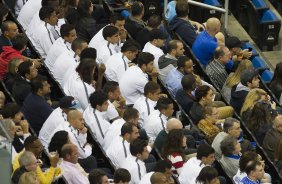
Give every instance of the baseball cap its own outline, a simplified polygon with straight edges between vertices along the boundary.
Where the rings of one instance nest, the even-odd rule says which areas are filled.
[[[235,36],[226,38],[225,43],[226,47],[228,47],[230,49],[238,47],[240,48],[242,47],[242,43],[239,39],[238,37],[233,37]]]
[[[247,69],[243,71],[240,76],[240,80],[242,84],[246,86],[247,84],[247,82],[251,82],[252,81],[254,77],[259,75],[259,71],[254,69]]]
[[[62,98],[61,97],[59,104],[60,108],[76,109],[81,107],[80,106],[80,105],[78,101],[73,98],[75,97],[70,96],[66,96]]]
[[[150,32],[150,41],[154,40],[155,39],[162,39],[162,40],[166,39],[164,34],[163,33],[160,29],[152,29]]]

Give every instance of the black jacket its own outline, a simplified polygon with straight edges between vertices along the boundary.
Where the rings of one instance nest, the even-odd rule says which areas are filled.
[[[23,103],[23,102],[27,96],[31,91],[31,86],[29,82],[24,79],[19,75],[17,75],[15,79],[15,82],[12,89],[12,93],[15,99],[17,104],[21,106]]]
[[[126,19],[125,26],[124,26],[125,28],[133,39],[136,40],[137,36],[137,33],[145,28],[145,24],[141,25],[143,24],[140,24],[132,19],[131,17],[130,17]]]
[[[80,38],[88,42],[87,43],[91,42],[90,41],[97,32],[96,29],[96,22],[94,18],[90,16],[91,17],[84,17],[80,18],[76,26],[76,30],[78,38]]]
[[[232,87],[231,91],[231,95],[230,104],[234,109],[236,112],[240,114],[240,112],[246,97],[249,92],[250,91],[248,91],[246,86],[241,87],[239,87],[243,85],[237,86],[240,84],[242,83],[240,83]]]
[[[189,114],[192,106],[194,102],[194,98],[190,96],[182,89],[181,89],[177,91],[176,96],[176,100],[184,110],[187,114]]]

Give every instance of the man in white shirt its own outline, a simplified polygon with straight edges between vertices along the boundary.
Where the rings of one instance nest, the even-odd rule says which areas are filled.
[[[58,38],[51,47],[44,62],[48,69],[49,67],[49,69],[53,68],[53,66],[57,58],[63,53],[71,50],[71,45],[73,41],[77,38],[76,31],[74,26],[70,24],[64,24],[61,26],[60,33],[61,37]]]
[[[139,131],[137,127],[129,123],[125,123],[122,127],[121,129],[120,136],[113,140],[109,147],[106,151],[107,156],[108,156],[114,165],[116,169],[120,168],[123,163],[125,160],[130,154],[129,147],[130,143],[139,137]]]
[[[153,64],[154,57],[152,54],[145,52],[141,52],[143,53],[140,53],[137,60],[138,62],[138,66],[133,66],[128,69],[124,74],[120,80],[119,83],[122,96],[126,99],[126,104],[129,105],[133,105],[139,97],[143,95],[144,93],[144,87],[147,83],[149,81],[148,78],[148,74],[152,77],[152,81],[157,83],[157,80],[158,72],[154,69]]]
[[[28,0],[22,8],[19,13],[17,19],[24,29],[26,30],[35,13],[40,10],[41,6],[41,0]]]
[[[39,14],[40,22],[36,27],[35,29],[31,30],[29,38],[30,38],[37,51],[38,51],[42,58],[46,58],[48,52],[55,40],[51,32],[52,27],[56,25],[58,20],[56,13],[56,12],[53,8],[48,6],[45,6],[40,9]]]
[[[39,133],[39,138],[43,145],[46,151],[48,151],[48,143],[51,139],[51,136],[54,135],[54,131],[56,128],[58,126],[62,124],[67,124],[67,114],[72,110],[80,107],[78,102],[74,100],[74,98],[70,96],[66,96],[61,99],[60,98],[59,107],[57,108],[52,112],[44,123]]]
[[[105,64],[109,57],[116,53],[120,52],[120,48],[118,44],[120,40],[119,33],[119,29],[113,26],[109,25],[104,28],[102,33],[103,37],[106,42],[101,42],[97,48],[97,62],[98,64],[103,63]]]
[[[131,124],[135,126],[137,126],[137,124],[139,117],[139,112],[134,108],[133,108],[130,107],[126,109],[123,115],[123,118],[120,118],[114,121],[109,127],[105,134],[105,136],[104,141],[102,147],[103,145],[104,150],[107,150],[110,145],[114,139],[115,141],[115,139],[120,136],[121,128],[126,122]]]
[[[103,112],[106,112],[108,108],[109,104],[108,103],[108,99],[107,95],[103,92],[99,90],[91,94],[89,98],[90,104],[85,110],[83,115],[86,123],[90,129],[91,132],[96,140],[102,145],[104,141],[105,134],[110,125],[110,123],[104,119],[103,114]]]
[[[61,168],[62,172],[62,174],[66,180],[68,184],[78,184],[76,183],[85,184],[89,184],[88,175],[78,163],[78,155],[79,155],[77,146],[72,144],[66,144],[62,147],[61,154],[63,160],[59,166]]]
[[[139,46],[138,46],[136,42],[132,40],[127,40],[123,45],[121,48],[121,52],[114,54],[111,56],[109,58],[106,62],[106,71],[105,73],[108,80],[118,82],[128,68],[133,65],[132,60],[134,60],[138,51]]]
[[[164,55],[163,50],[160,48],[164,46],[165,37],[160,29],[152,29],[150,32],[150,41],[146,43],[143,49],[143,52],[148,52],[154,55],[154,67],[159,71],[158,61],[160,56]]]
[[[156,110],[151,113],[148,118],[148,122],[144,122],[144,128],[146,131],[149,137],[153,140],[155,140],[155,139],[161,130],[165,130],[166,125],[168,118],[170,118],[172,115],[174,111],[173,102],[172,100],[168,98],[163,97],[158,100],[158,101],[155,108]]]
[[[130,145],[130,151],[131,155],[128,156],[122,165],[122,168],[124,168],[128,170],[130,172],[131,176],[131,184],[139,184],[142,178],[146,173],[146,169],[144,161],[145,160],[147,159],[149,155],[149,151],[147,149],[147,145],[148,145],[146,141],[141,139],[135,139]]]
[[[147,120],[150,114],[154,111],[154,107],[155,107],[158,100],[159,100],[160,94],[160,85],[154,82],[150,81],[145,85],[144,90],[144,95],[143,95],[136,100],[138,101],[135,102],[133,107],[137,109],[139,112],[139,118],[138,122],[141,128],[145,124],[143,123],[149,121]]]
[[[206,144],[202,144],[198,147],[197,152],[197,157],[190,158],[184,165],[181,173],[178,178],[180,183],[183,184],[192,184],[191,182],[195,180],[195,179],[199,174],[203,167],[204,167],[207,165],[212,165],[215,160],[215,151],[210,145]]]

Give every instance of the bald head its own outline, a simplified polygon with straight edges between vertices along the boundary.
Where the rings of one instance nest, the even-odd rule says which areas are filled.
[[[176,118],[172,118],[167,121],[166,129],[169,133],[171,130],[178,129],[182,129],[183,127],[182,122]]]
[[[206,23],[207,32],[213,36],[215,36],[220,30],[221,24],[219,20],[220,19],[214,18],[209,18]]]
[[[73,152],[73,151],[77,149],[77,146],[73,144],[67,144],[63,145],[63,146],[61,150],[61,154],[62,158],[66,158],[67,155],[71,155]]]
[[[67,120],[70,122],[76,119],[81,115],[83,114],[79,111],[77,110],[73,110],[69,111],[69,113],[67,115]]]
[[[167,180],[165,175],[164,174],[159,172],[155,172],[151,177],[150,179],[151,183],[152,184],[161,184],[166,183],[166,179]]]
[[[67,118],[67,120],[73,128],[80,130],[82,130],[84,127],[84,121],[83,116],[81,112],[77,110],[73,110],[69,111]]]

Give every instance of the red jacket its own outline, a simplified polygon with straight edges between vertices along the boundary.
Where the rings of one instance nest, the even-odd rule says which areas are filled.
[[[5,76],[7,72],[8,68],[8,65],[11,59],[16,58],[22,59],[22,60],[24,59],[21,53],[21,52],[18,51],[13,48],[11,47],[13,46],[3,46],[3,51],[0,56],[0,79],[2,80]]]

